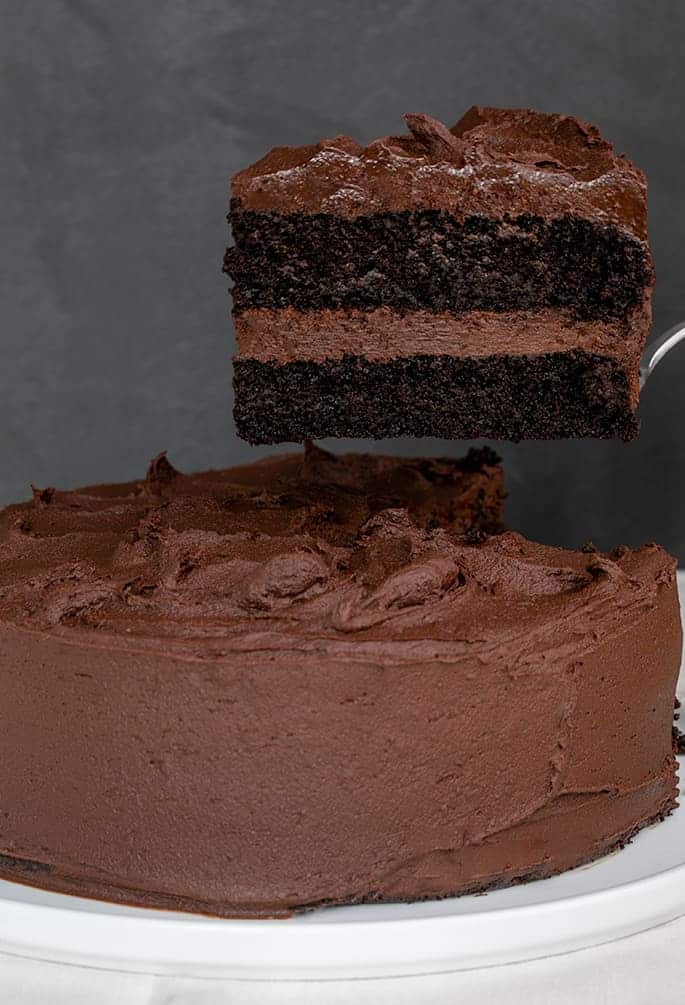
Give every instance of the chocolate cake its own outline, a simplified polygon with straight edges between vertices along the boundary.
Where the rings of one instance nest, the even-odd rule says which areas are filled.
[[[677,797],[671,728],[681,640],[673,561],[657,546],[606,553],[565,551],[531,543],[512,532],[487,534],[500,523],[501,474],[490,454],[471,454],[464,463],[331,457],[310,447],[305,457],[282,457],[227,471],[184,477],[160,455],[144,481],[65,492],[35,489],[33,500],[0,513],[0,875],[51,889],[133,903],[244,917],[280,917],[315,905],[442,897],[548,876],[604,854],[671,811]]]
[[[639,358],[650,324],[653,277],[646,225],[645,177],[590,125],[572,117],[521,110],[471,108],[451,130],[427,115],[408,115],[409,135],[384,137],[363,147],[345,135],[300,148],[279,147],[233,177],[230,218],[235,245],[226,252],[225,269],[232,278],[238,356],[235,360],[235,419],[239,435],[252,442],[301,441],[305,438],[423,436],[499,439],[636,436]]]

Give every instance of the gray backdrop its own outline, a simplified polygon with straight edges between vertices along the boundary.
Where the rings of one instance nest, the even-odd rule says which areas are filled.
[[[227,177],[276,144],[297,144],[346,131],[362,141],[400,129],[403,111],[426,111],[452,124],[471,103],[534,107],[587,117],[647,172],[650,184],[650,229],[658,278],[654,334],[685,315],[682,255],[685,221],[682,39],[685,35],[685,4],[660,0],[553,0],[301,2],[282,0],[135,0],[1,0],[0,59],[2,366],[0,373],[0,502],[26,497],[28,483],[69,485],[141,475],[150,456],[167,447],[174,464],[186,470],[225,465],[264,454],[237,439],[231,420],[229,297],[219,266],[226,241]],[[602,547],[655,539],[685,556],[683,404],[685,349],[652,378],[642,401],[642,437],[631,445],[595,442],[532,443],[502,446],[509,494],[508,518],[517,529],[545,541],[575,545],[590,539]],[[362,446],[399,453],[460,453],[462,444],[439,441],[392,441]]]

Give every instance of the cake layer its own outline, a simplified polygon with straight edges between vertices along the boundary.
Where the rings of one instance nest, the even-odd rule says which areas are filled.
[[[629,321],[578,321],[566,312],[552,309],[514,312],[471,311],[457,317],[449,312],[412,311],[383,307],[372,311],[333,309],[302,311],[292,308],[246,310],[235,317],[236,342],[240,356],[265,362],[286,363],[301,361],[323,363],[349,356],[362,356],[369,361],[378,362],[419,355],[482,357],[493,355],[532,355],[579,350],[610,357],[623,364],[634,379],[636,405],[639,361],[644,334],[651,321],[648,306],[643,314],[633,314]]]
[[[383,138],[363,147],[344,137],[297,149],[279,148],[233,178],[230,220],[236,245],[226,252],[224,268],[233,278],[234,315],[239,352],[235,364],[235,417],[239,434],[254,443],[299,441],[308,436],[412,436],[521,438],[634,437],[638,432],[639,361],[649,329],[654,278],[646,235],[646,190],[643,175],[602,138],[596,128],[571,118],[525,111],[473,108],[450,130],[427,115],[408,115],[409,136]]]
[[[417,210],[409,203],[404,211],[364,215],[350,219],[333,214],[309,215],[245,211],[233,200],[230,218],[236,247],[227,250],[223,269],[232,277],[235,313],[251,308],[292,306],[299,309],[388,307],[437,311],[521,311],[539,308],[567,308],[580,318],[619,319],[641,305],[653,281],[648,247],[624,228],[571,215],[555,218],[507,213],[499,219],[469,212],[462,221],[447,211]]]
[[[408,436],[454,439],[486,438],[517,441],[525,438],[614,437],[629,440],[638,434],[639,426],[635,411],[638,390],[636,369],[615,356],[582,350],[553,352],[464,356],[426,354],[399,356],[385,361],[352,354],[319,362],[304,359],[282,364],[245,357],[234,359],[234,418],[239,436],[253,443],[301,442],[307,438],[340,437],[382,438]]]
[[[472,107],[451,130],[428,115],[407,115],[409,135],[380,137],[364,147],[345,135],[303,147],[278,147],[231,179],[237,210],[311,215],[330,214],[350,219],[371,214],[396,213],[409,209],[445,211],[461,221],[470,214],[494,218],[528,216],[551,218],[580,216],[619,226],[646,242],[645,177],[627,158],[615,154],[611,144],[602,138],[596,127],[570,116],[552,115],[529,110]]]
[[[545,876],[596,857],[628,840],[636,829],[670,812],[677,796],[671,730],[681,640],[674,563],[660,548],[576,553],[533,544],[510,532],[476,541],[436,525],[442,506],[430,506],[427,484],[451,482],[447,462],[406,462],[408,501],[363,518],[365,486],[385,481],[391,462],[332,459],[311,449],[305,461],[275,459],[233,471],[185,478],[159,457],[144,482],[64,493],[36,490],[32,503],[3,510],[0,522],[0,875],[83,895],[241,917],[277,916],[321,904],[446,896]],[[462,473],[485,472],[493,458],[472,456]],[[429,520],[408,512],[418,495]]]

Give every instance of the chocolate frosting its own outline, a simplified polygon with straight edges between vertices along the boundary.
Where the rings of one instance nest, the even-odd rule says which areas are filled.
[[[567,312],[553,309],[522,311],[471,311],[459,316],[447,311],[405,310],[383,307],[368,311],[341,308],[301,311],[293,307],[247,309],[234,317],[237,346],[241,357],[283,363],[299,360],[324,361],[350,355],[381,361],[421,354],[478,357],[493,355],[534,355],[579,349],[620,360],[635,378],[635,398],[637,403],[637,371],[644,338],[651,317],[650,304],[647,299],[642,312],[634,311],[627,320],[598,321],[577,319]]]
[[[324,637],[330,652],[367,653],[366,645],[416,658],[425,644],[432,650],[446,644],[452,656],[483,646],[506,657],[513,640],[535,660],[544,651],[552,660],[580,633],[592,645],[592,627],[605,632],[626,608],[648,608],[667,561],[658,546],[606,555],[577,553],[536,545],[510,531],[477,543],[448,529],[450,521],[461,532],[472,516],[473,495],[482,494],[486,480],[494,481],[496,507],[502,503],[495,455],[474,452],[466,461],[407,461],[349,455],[339,458],[309,445],[305,456],[289,455],[222,472],[185,476],[175,470],[163,453],[151,463],[146,481],[66,492],[34,489],[33,501],[3,510],[0,526],[0,619],[61,636],[116,636],[107,645],[150,645],[212,657],[232,649],[247,653],[252,639],[268,649],[305,652]]]
[[[462,460],[406,460],[384,456],[332,455],[310,444],[303,455],[288,455],[225,471],[186,476],[175,470],[164,453],[152,461],[145,481],[66,492],[34,489],[32,502],[7,508],[0,517],[0,618],[60,635],[111,634],[127,645],[134,636],[155,645],[196,649],[199,639],[211,650],[233,639],[241,648],[250,630],[276,631],[278,637],[305,635],[327,625],[333,636],[349,631],[341,611],[352,584],[382,577],[383,566],[371,568],[378,549],[385,554],[385,525],[406,524],[407,534],[399,543],[397,561],[403,566],[429,528],[439,524],[461,533],[499,530],[503,498],[501,468],[490,450],[473,450]]]
[[[528,109],[501,109],[473,106],[451,129],[426,114],[406,114],[409,134],[381,137],[364,146],[344,135],[303,147],[277,147],[232,178],[232,192],[240,209],[308,214],[329,213],[352,218],[364,214],[413,209],[442,209],[460,218],[473,214],[514,217],[528,213],[547,218],[568,214],[586,216],[623,227],[642,240],[646,239],[646,184],[643,174],[625,156],[617,155],[595,126],[571,116],[542,113]]]
[[[416,658],[425,646],[466,654],[474,646],[498,647],[503,658],[514,640],[535,660],[544,650],[552,660],[579,633],[592,638],[589,626],[606,631],[625,607],[640,608],[653,602],[654,580],[634,581],[634,573],[665,561],[657,548],[606,556],[560,551],[531,543],[511,532],[475,544],[441,527],[434,483],[447,482],[449,506],[458,506],[462,472],[453,462],[395,462],[387,458],[367,459],[372,470],[361,472],[366,458],[338,459],[311,446],[302,462],[295,454],[223,473],[183,476],[162,455],[152,462],[145,482],[67,492],[34,490],[33,502],[3,511],[0,544],[0,618],[60,636],[116,636],[116,645],[143,644],[212,658],[230,649],[247,653],[255,639],[261,649],[305,652],[325,637],[329,653],[367,653],[366,645]],[[415,519],[427,490],[434,498],[423,524]]]
[[[496,474],[493,457],[473,455],[463,463],[333,457],[310,447],[305,457],[276,458],[226,472],[184,477],[161,455],[152,463],[146,481],[66,492],[35,489],[32,502],[8,508],[0,516],[0,874],[56,889],[131,902],[241,916],[277,916],[317,904],[441,896],[544,876],[597,856],[629,839],[636,828],[669,812],[676,796],[671,731],[680,642],[674,562],[655,544],[636,550],[570,552],[531,543],[512,531],[483,538],[454,533],[454,508],[468,511]]]

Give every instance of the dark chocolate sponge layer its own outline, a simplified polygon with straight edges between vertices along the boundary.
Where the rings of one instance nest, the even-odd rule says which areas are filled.
[[[300,310],[339,307],[375,309],[380,306],[441,311],[495,310],[502,311],[549,307],[568,308],[580,318],[623,318],[643,300],[645,287],[653,281],[647,246],[620,227],[603,225],[570,215],[549,220],[527,214],[506,220],[471,214],[462,223],[449,213],[429,210],[373,214],[350,219],[328,214],[305,215],[241,210],[233,199],[230,217],[236,246],[226,252],[224,270],[234,279],[233,298],[236,313],[247,308],[295,306]]]
[[[625,371],[615,360],[582,351],[525,356],[457,357],[420,355],[379,363],[351,355],[321,363],[298,361],[282,365],[245,358],[234,359],[235,419],[238,435],[252,443],[301,442],[309,438],[427,436],[458,439],[482,438],[503,439],[588,437],[632,439],[640,428],[631,406],[630,392]]]

